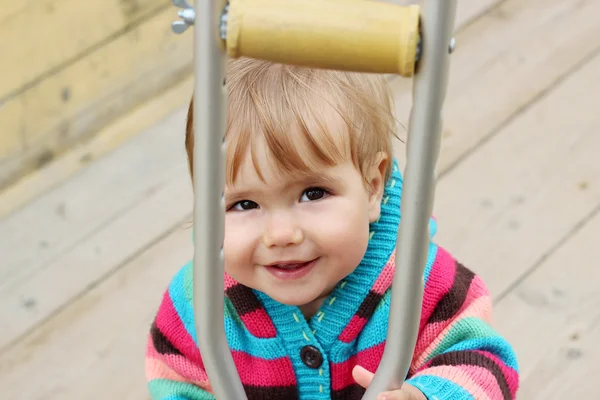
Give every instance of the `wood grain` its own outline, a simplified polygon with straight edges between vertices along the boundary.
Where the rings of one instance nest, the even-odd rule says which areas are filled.
[[[537,263],[553,251],[576,226],[586,219],[600,201],[600,164],[597,160],[600,146],[600,115],[597,111],[596,94],[600,88],[600,54],[575,72],[503,129],[439,182],[437,195],[436,212],[440,222],[439,241],[467,265],[481,274],[496,297],[500,296],[522,278]]]
[[[29,86],[17,96],[7,98],[0,108],[0,126],[10,135],[3,135],[0,139],[0,190],[27,173],[46,164],[74,145],[95,135],[98,131],[143,102],[158,95],[189,76],[192,66],[192,34],[177,36],[171,32],[170,24],[174,17],[174,10],[170,8],[152,17],[142,24],[133,27],[112,41],[45,78]]]

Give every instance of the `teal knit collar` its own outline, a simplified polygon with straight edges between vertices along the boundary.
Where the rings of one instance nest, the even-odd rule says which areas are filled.
[[[400,208],[402,180],[397,161],[394,160],[391,176],[386,185],[382,200],[380,218],[375,222],[370,224],[371,237],[364,257],[356,269],[337,285],[310,322],[304,321],[300,308],[277,302],[264,293],[256,290],[252,290],[262,304],[279,334],[286,331],[288,336],[295,332],[309,341],[315,340],[325,348],[329,347],[338,337],[351,320],[379,277],[384,267],[394,252],[400,218]],[[290,330],[292,326],[297,326],[297,330]]]

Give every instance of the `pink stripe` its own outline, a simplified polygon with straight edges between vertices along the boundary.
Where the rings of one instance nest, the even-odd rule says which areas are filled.
[[[343,331],[339,337],[339,340],[345,343],[349,343],[356,338],[366,324],[367,320],[364,318],[354,315],[349,323]]]
[[[496,355],[486,351],[477,350],[477,352],[491,359],[498,365],[506,379],[508,385],[512,396],[515,397],[519,382],[518,372],[510,367]]]
[[[395,271],[395,252],[393,252],[385,266],[371,289],[372,292],[383,295],[387,289],[391,286]],[[354,315],[339,337],[340,340],[345,343],[349,343],[356,338],[366,324],[367,320],[356,315]]]
[[[195,365],[181,355],[167,354],[162,354],[158,353],[154,346],[150,337],[149,338],[146,350],[146,372],[148,380],[153,379],[167,379],[182,382],[191,382],[203,388],[209,388],[208,376],[204,370],[197,365]]]
[[[421,326],[422,328],[434,311],[441,298],[448,293],[451,288],[455,278],[456,272],[456,263],[454,259],[446,250],[439,246],[426,284],[426,288],[423,299],[423,305],[421,319]]]
[[[463,365],[459,367],[475,382],[477,382],[479,387],[484,391],[493,399],[503,400],[502,391],[495,376],[486,368],[477,366],[469,365]],[[479,398],[476,395],[475,398]]]
[[[453,319],[448,321],[442,321],[424,326],[434,310],[428,311],[423,310],[422,314],[420,331],[419,335],[420,339],[415,348],[415,354],[420,354],[428,347],[435,338],[440,336],[440,332],[444,329],[445,325],[451,322],[455,323],[459,316],[462,318],[469,316],[476,316],[486,321],[491,323],[491,314],[492,310],[490,303],[489,293],[485,284],[477,274],[471,283],[465,300]],[[480,308],[473,310],[471,304],[480,298],[489,304],[484,304],[480,301]],[[461,315],[468,309],[472,310],[469,314]],[[448,291],[446,290],[436,301],[439,301],[443,295]],[[426,319],[423,318],[426,313],[428,314]],[[455,267],[452,267],[455,276]],[[426,290],[425,297],[429,295]],[[425,310],[425,298],[423,302]],[[432,281],[428,286],[433,285]],[[454,275],[451,282],[453,281]]]
[[[452,366],[437,366],[422,371],[414,376],[425,375],[432,375],[448,379],[467,390],[472,395],[474,399],[481,400],[495,400],[499,397],[493,397],[493,394],[500,393],[500,400],[502,400],[501,392],[494,377],[487,369],[478,367]],[[477,382],[491,382],[496,387],[492,390],[488,387],[486,392]],[[479,376],[478,380],[470,379],[472,375]],[[482,374],[490,375],[482,378]],[[488,394],[491,393],[492,397]]]
[[[244,324],[251,334],[259,338],[272,338],[276,337],[277,333],[276,329],[272,322],[272,321],[264,309],[260,308],[244,315],[240,317]]]
[[[489,307],[490,301],[490,297],[480,297],[471,302],[462,311],[460,315],[457,315],[448,325],[448,321],[442,321],[430,324],[425,327],[420,334],[415,349],[415,360],[412,368],[419,368],[425,361],[438,347],[452,329],[463,319],[471,317],[477,317],[486,319],[490,312]]]
[[[204,367],[199,350],[191,336],[188,333],[174,307],[168,292],[166,292],[156,317],[156,325],[173,346],[179,350],[184,356],[188,358],[194,363],[199,365],[203,369]]]
[[[393,279],[395,271],[395,249],[390,258],[374,284],[371,290],[372,291],[379,294],[384,294],[387,289],[391,286]]]
[[[237,284],[238,284],[229,274],[225,273],[224,276],[224,289],[225,291],[231,287]]]
[[[190,360],[180,355],[170,354],[164,354],[161,358],[172,368],[184,378],[188,381],[203,383],[208,382],[208,377],[204,369],[199,367],[197,364],[193,364]]]
[[[157,360],[162,364],[168,365],[169,373],[177,374],[183,378],[182,381],[191,381],[196,383],[205,384],[208,382],[208,377],[204,369],[183,356],[174,354],[159,354],[153,345],[151,338],[148,341],[146,353],[146,358]]]
[[[352,370],[356,365],[360,365],[371,372],[375,372],[381,360],[381,359],[385,345],[385,342],[368,349],[366,349],[354,355],[344,362],[339,364],[331,363],[332,390],[341,390],[352,384],[356,383],[352,376]]]
[[[194,379],[193,377],[186,374],[179,374],[168,366],[171,364],[166,364],[160,360],[152,358],[148,358],[146,362],[146,372],[147,380],[162,379],[193,384],[205,390],[212,391],[208,378],[204,379]]]
[[[269,386],[288,386],[297,384],[291,361],[288,357],[271,360],[266,360],[252,356],[246,353],[238,351],[233,351],[232,355],[238,371],[242,383],[246,385]]]
[[[157,359],[151,358],[147,358],[145,368],[146,376],[148,381],[159,379],[169,380],[173,381],[182,382],[187,382],[182,376],[176,373],[165,364]]]

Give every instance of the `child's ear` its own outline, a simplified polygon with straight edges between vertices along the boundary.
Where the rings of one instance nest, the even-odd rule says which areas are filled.
[[[368,171],[367,176],[369,187],[369,218],[370,222],[376,221],[379,217],[381,209],[381,202],[385,186],[385,177],[390,161],[387,156],[387,154],[383,152],[379,152],[375,161]]]

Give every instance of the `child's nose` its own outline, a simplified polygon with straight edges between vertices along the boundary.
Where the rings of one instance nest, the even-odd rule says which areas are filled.
[[[266,247],[282,247],[290,245],[299,244],[304,240],[304,234],[302,230],[292,217],[288,215],[287,216],[281,215],[274,215],[269,220],[265,228],[263,235],[263,242]]]

